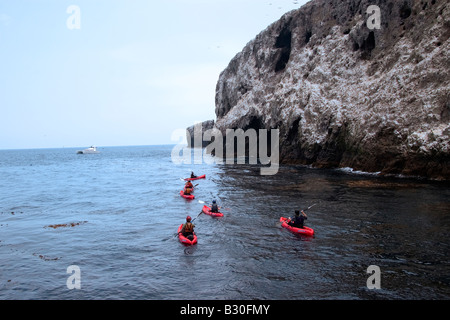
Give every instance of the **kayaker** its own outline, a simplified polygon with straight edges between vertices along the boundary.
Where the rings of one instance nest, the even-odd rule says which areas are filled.
[[[184,236],[190,240],[194,239],[193,238],[195,225],[192,223],[191,222],[191,217],[189,216],[187,216],[186,221],[181,230],[181,232],[183,235]]]
[[[210,212],[214,213],[218,213],[220,209],[216,202],[216,200],[213,200],[211,205],[211,209]]]
[[[300,228],[304,228],[304,222],[307,218],[307,217],[306,213],[302,210],[301,211],[301,215],[299,210],[295,210],[295,217],[291,218],[289,218],[288,224],[293,227]]]
[[[191,178],[197,178],[197,177],[192,171],[191,174]]]
[[[184,195],[191,195],[193,189],[191,188],[186,188],[185,186],[184,191]]]
[[[189,181],[185,184],[185,188],[191,188],[192,189],[194,187],[191,181]]]

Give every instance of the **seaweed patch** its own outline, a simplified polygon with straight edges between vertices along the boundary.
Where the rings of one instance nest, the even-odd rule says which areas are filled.
[[[51,258],[40,254],[34,253],[33,252],[33,256],[37,256],[41,259],[45,261],[55,261],[61,259],[57,257],[55,258]]]
[[[89,221],[84,221],[80,222],[74,222],[62,224],[59,224],[49,225],[43,228],[52,228],[54,229],[66,227],[72,227],[79,226],[79,225],[87,223]]]

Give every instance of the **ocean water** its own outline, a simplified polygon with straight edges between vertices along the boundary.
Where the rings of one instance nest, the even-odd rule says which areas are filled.
[[[76,149],[0,150],[0,300],[32,299],[65,300],[91,299],[190,300],[285,300],[450,299],[450,187],[448,183],[409,178],[356,174],[343,170],[314,169],[301,166],[282,166],[276,176],[261,176],[258,168],[250,165],[174,164],[171,159],[172,146],[99,147],[100,155],[76,155]],[[307,225],[315,230],[315,237],[299,237],[280,227],[279,217],[292,216],[295,209],[313,206],[308,213]],[[192,247],[183,246],[175,235],[178,227],[189,214],[195,219],[198,244]],[[179,196],[183,184],[182,179],[191,173],[206,174],[206,179],[196,181],[195,200],[187,201]],[[211,202],[214,198],[223,206],[224,218],[214,218],[200,213],[203,205],[200,201]],[[380,289],[369,289],[367,283],[371,274],[366,271],[372,264],[380,268]],[[69,266],[77,266],[80,272],[76,282],[68,271]],[[70,284],[79,283],[79,288],[70,289]]]

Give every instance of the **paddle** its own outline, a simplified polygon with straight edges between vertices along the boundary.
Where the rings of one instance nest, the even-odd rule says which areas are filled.
[[[189,182],[185,180],[186,179],[180,178],[179,177],[180,181],[181,181],[185,183]],[[195,186],[199,185],[200,184],[196,184]]]
[[[191,223],[197,219],[203,212],[203,209],[197,216],[197,217],[192,220]]]
[[[318,204],[314,204],[308,207],[309,208],[302,210],[305,211],[306,211],[310,209],[316,205]]]
[[[318,204],[314,204],[305,209],[301,210],[302,211],[304,212],[308,210],[317,205]],[[288,219],[287,217],[287,221],[291,221],[291,220],[290,216]]]

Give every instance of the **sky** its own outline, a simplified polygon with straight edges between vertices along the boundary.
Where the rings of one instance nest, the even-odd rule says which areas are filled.
[[[205,120],[215,119],[215,87],[220,74],[236,54],[259,33],[285,13],[302,6],[308,0],[158,0],[26,0],[14,1],[0,0],[0,149],[54,148],[71,147],[176,144],[181,141],[172,140],[174,132]]]

